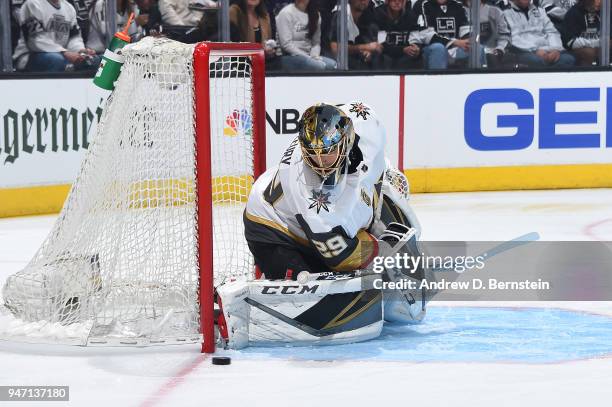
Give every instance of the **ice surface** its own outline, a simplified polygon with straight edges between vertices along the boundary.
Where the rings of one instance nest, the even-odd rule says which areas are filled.
[[[221,352],[232,356],[232,366],[212,366],[208,357],[199,354],[197,345],[173,346],[143,349],[88,348],[0,342],[0,385],[70,385],[70,405],[103,406],[184,406],[332,406],[410,405],[443,406],[533,406],[608,405],[612,391],[612,360],[608,357],[612,348],[612,305],[608,303],[540,303],[478,304],[483,308],[474,308],[473,304],[435,303],[425,324],[415,327],[388,326],[380,339],[359,344],[317,348],[263,348]],[[424,228],[423,238],[429,240],[506,240],[531,232],[538,232],[544,240],[612,240],[612,190],[592,190],[429,194],[413,196],[413,205]],[[54,216],[0,220],[0,283],[27,263],[53,224]]]
[[[520,309],[493,307],[436,307],[429,308],[427,317],[422,324],[416,325],[387,324],[379,338],[366,342],[354,344],[332,346],[288,347],[250,347],[237,353],[241,359],[279,359],[333,361],[367,360],[372,361],[445,362],[517,362],[534,364],[559,362],[612,355],[612,317],[557,309],[529,308]]]

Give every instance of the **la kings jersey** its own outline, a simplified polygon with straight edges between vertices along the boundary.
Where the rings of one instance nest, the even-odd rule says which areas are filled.
[[[420,32],[414,34],[410,42],[417,42],[425,44],[436,43],[441,43],[447,47],[449,47],[453,40],[464,38],[471,32],[467,16],[462,4],[455,0],[449,0],[444,4],[439,4],[434,0],[424,0],[416,4],[414,10],[417,15],[417,22]]]
[[[572,7],[565,15],[564,29],[561,32],[562,40],[566,49],[593,48],[598,48],[600,44],[600,19],[599,12],[588,11],[581,3]]]
[[[77,20],[77,16],[74,7],[65,0],[59,0],[58,5],[53,4],[47,0],[29,0],[25,2],[20,11],[20,17],[23,34],[29,50],[32,52],[49,52],[78,51],[85,48],[83,42]]]
[[[89,34],[90,28],[90,18],[89,16],[91,8],[93,7],[96,0],[68,0],[71,5],[75,8],[78,23],[83,41],[86,42]],[[105,3],[101,0],[100,0],[99,3]]]
[[[304,162],[297,137],[290,145],[282,157],[279,166],[268,169],[255,183],[249,197],[245,213],[246,234],[249,241],[258,241],[275,244],[270,237],[249,232],[249,222],[265,226],[275,231],[279,245],[283,241],[314,248],[331,269],[339,271],[351,271],[368,262],[376,253],[375,239],[366,232],[373,219],[375,208],[379,200],[385,163],[384,149],[386,138],[385,131],[375,113],[363,103],[354,102],[339,106],[353,122],[356,139],[343,175],[334,187],[323,186],[321,180]]]

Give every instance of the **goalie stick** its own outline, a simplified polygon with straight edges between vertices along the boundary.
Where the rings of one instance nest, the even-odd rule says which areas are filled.
[[[416,229],[395,222],[391,222],[383,233],[379,236],[378,240],[387,243],[378,247],[384,248],[378,255],[384,257],[390,257],[394,255],[408,242],[416,235]],[[372,274],[379,274],[370,269],[358,270],[349,273],[333,272],[311,273],[305,271],[300,272],[297,277],[298,283],[305,284],[310,281],[326,279],[340,279],[360,277]]]
[[[311,273],[304,271],[300,272],[297,277],[298,283],[305,284],[311,281],[329,279],[343,279],[354,278],[374,274],[380,274],[368,269],[358,270],[349,273],[333,272]],[[540,240],[540,234],[536,232],[530,232],[500,244],[480,254],[476,257],[482,256],[488,259],[495,256],[528,243]],[[407,229],[402,235],[399,231],[399,229],[393,230],[391,234],[397,236],[398,240],[396,244],[391,248],[395,249],[383,254],[386,256],[391,256],[397,253],[402,246],[414,235],[415,231],[403,225],[397,224]],[[449,272],[448,268],[436,268],[431,272]],[[382,238],[387,232],[386,230],[381,237]]]

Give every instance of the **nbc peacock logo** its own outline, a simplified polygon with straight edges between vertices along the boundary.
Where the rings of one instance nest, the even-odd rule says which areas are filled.
[[[229,136],[236,136],[241,135],[245,136],[250,137],[252,133],[252,117],[249,111],[243,108],[242,110],[235,109],[226,117],[225,122],[224,131],[224,135]]]

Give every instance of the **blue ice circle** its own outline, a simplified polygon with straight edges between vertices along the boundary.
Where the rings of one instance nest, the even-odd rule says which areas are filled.
[[[295,347],[287,346],[265,347],[251,347],[232,354],[242,359],[270,358],[321,361],[356,360],[404,361],[417,362],[498,362],[549,363],[591,358],[612,354],[612,317],[581,312],[556,309],[530,308],[439,307],[430,307],[424,322],[418,325],[394,325],[386,324],[380,337],[369,341],[344,345]]]

